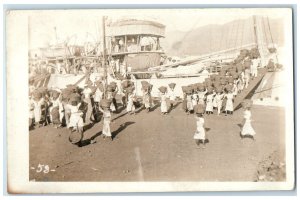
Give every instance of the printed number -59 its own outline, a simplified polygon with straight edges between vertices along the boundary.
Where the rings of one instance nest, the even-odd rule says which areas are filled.
[[[48,173],[49,171],[49,167],[50,166],[46,165],[39,164],[36,171],[38,173],[43,172],[44,173]]]

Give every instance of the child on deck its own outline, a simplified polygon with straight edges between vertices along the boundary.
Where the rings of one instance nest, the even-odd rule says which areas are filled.
[[[194,138],[197,145],[197,147],[198,149],[201,142],[203,145],[202,149],[203,148],[205,148],[205,136],[204,121],[203,114],[201,113],[196,113],[195,117],[196,121],[197,129],[194,135]],[[203,105],[198,105],[201,106]]]
[[[256,134],[251,124],[251,110],[250,112],[251,107],[250,102],[243,102],[243,106],[245,109],[244,114],[243,118],[244,116],[244,124],[242,128],[241,135],[241,139],[246,138],[244,137],[249,137],[253,139],[254,140],[255,140],[254,137],[255,133]]]
[[[112,141],[113,139],[111,132],[110,126],[111,118],[110,106],[111,102],[110,101],[112,100],[102,100],[104,101],[102,105],[103,109],[102,109],[100,105],[99,109],[103,114],[103,126],[102,133],[104,138],[109,137],[110,137]]]

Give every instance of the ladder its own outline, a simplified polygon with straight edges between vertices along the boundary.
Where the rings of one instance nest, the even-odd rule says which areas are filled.
[[[260,68],[259,70],[258,68],[258,73],[257,77],[255,77],[252,81],[250,77],[250,79],[248,87],[243,89],[241,93],[238,94],[234,100],[233,108],[234,110],[238,109],[242,102],[253,90],[260,82],[263,78],[267,72],[267,69],[265,68]]]

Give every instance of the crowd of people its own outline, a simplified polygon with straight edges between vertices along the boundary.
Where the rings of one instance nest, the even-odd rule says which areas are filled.
[[[29,74],[32,78],[33,77],[37,75],[46,74],[85,74],[88,72],[100,72],[102,67],[102,63],[99,59],[89,60],[82,59],[78,58],[79,59],[73,59],[51,60],[47,60],[43,61],[31,60],[29,63]]]
[[[131,80],[127,79],[123,80],[120,88],[114,81],[107,85],[105,80],[100,80],[93,82],[88,80],[82,89],[74,85],[67,85],[65,89],[34,88],[31,84],[29,94],[30,99],[29,104],[29,121],[30,129],[47,125],[51,125],[56,128],[67,127],[70,132],[70,141],[75,144],[79,144],[83,137],[84,127],[102,121],[103,127],[102,136],[114,139],[110,127],[113,113],[118,112],[121,107],[126,108],[127,114],[136,114],[136,108],[139,102],[135,94],[136,86]],[[215,108],[218,116],[223,112],[227,115],[232,115],[234,110],[233,104],[234,98],[248,86],[250,81],[256,77],[260,63],[258,53],[254,51],[242,51],[236,60],[235,60],[227,66],[222,68],[218,74],[213,74],[203,82],[182,87],[183,94],[182,109],[188,114],[195,113],[197,128],[194,138],[198,146],[205,143],[204,115],[209,115],[213,114]],[[171,83],[167,86],[162,86],[159,88],[160,94],[159,98],[160,102],[160,108],[162,115],[167,115],[179,101],[174,90],[177,84]],[[245,122],[241,134],[242,138],[249,135],[253,137],[255,133],[251,125],[251,102],[246,101],[243,105],[245,109],[244,116]],[[153,86],[146,81],[141,81],[143,94],[142,101],[143,108],[150,112],[154,105],[151,93]],[[117,103],[117,94],[122,94],[120,104]]]

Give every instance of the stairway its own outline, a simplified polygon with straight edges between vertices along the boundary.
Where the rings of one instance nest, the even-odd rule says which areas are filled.
[[[258,69],[258,76],[252,80],[250,79],[248,87],[243,89],[241,93],[238,94],[234,100],[234,104],[233,106],[234,110],[236,110],[242,102],[249,94],[257,85],[260,82],[267,72],[267,69],[265,68],[260,68],[262,69]]]

